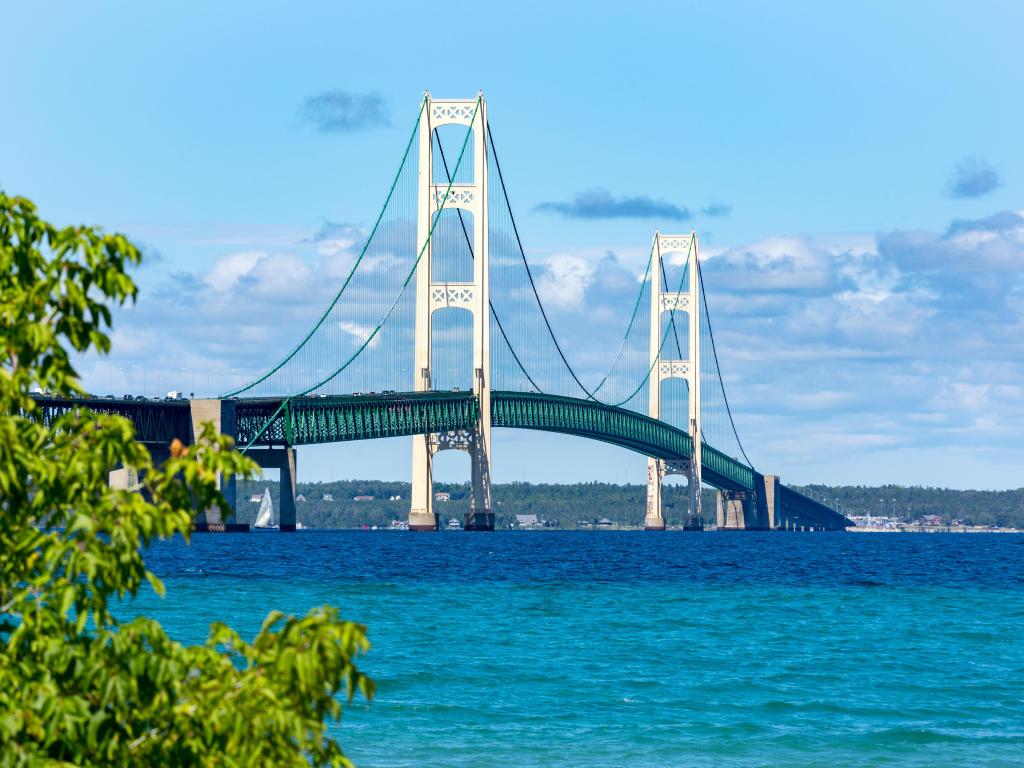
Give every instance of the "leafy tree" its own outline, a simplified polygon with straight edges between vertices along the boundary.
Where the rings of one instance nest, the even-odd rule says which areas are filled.
[[[324,606],[301,619],[272,612],[251,644],[225,625],[212,624],[206,644],[188,647],[171,640],[156,621],[143,617],[121,624],[112,613],[118,600],[136,594],[146,581],[160,594],[164,587],[144,563],[143,548],[156,538],[190,535],[193,509],[218,507],[226,516],[230,511],[217,489],[217,474],[250,476],[256,467],[207,424],[194,446],[172,445],[171,459],[156,467],[127,420],[82,409],[44,425],[30,392],[37,387],[61,396],[82,393],[69,354],[110,349],[111,304],[135,300],[136,287],[126,270],[142,257],[126,238],[86,227],[57,228],[39,218],[30,201],[0,193],[0,665],[0,765],[280,766],[349,765],[338,744],[326,734],[329,722],[340,717],[339,694],[372,696],[373,684],[352,662],[368,646],[364,626],[340,620],[336,609]],[[108,471],[119,465],[139,471],[142,493],[108,489]]]

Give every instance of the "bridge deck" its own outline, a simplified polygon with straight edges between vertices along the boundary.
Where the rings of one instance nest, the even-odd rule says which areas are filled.
[[[240,400],[236,412],[239,444],[274,445],[303,445],[470,429],[476,421],[478,402],[471,392],[425,392],[359,396],[294,398],[282,409],[282,399]],[[581,399],[534,393],[495,391],[491,392],[492,424],[496,427],[532,429],[576,435],[610,443],[667,461],[685,461],[692,455],[692,438],[685,432],[661,421],[628,410]],[[740,490],[754,488],[753,470],[704,443],[703,465],[706,482],[717,487]]]
[[[436,391],[428,392],[294,398],[283,404],[282,398],[238,399],[235,407],[238,444],[263,447],[309,445],[470,429],[477,420],[479,404],[472,392]],[[688,460],[692,454],[692,438],[685,432],[666,423],[635,412],[581,399],[534,393],[492,391],[492,422],[495,427],[543,430],[598,440],[671,462]],[[187,443],[193,440],[190,403],[182,400],[91,398],[68,399],[37,396],[43,420],[48,423],[75,407],[86,407],[99,412],[116,413],[133,421],[139,441],[152,445],[167,445],[176,437]],[[755,473],[750,467],[704,443],[702,451],[704,481],[716,488],[747,491],[755,487]],[[791,521],[838,528],[853,524],[831,509],[782,486],[783,506],[791,510]]]
[[[263,447],[308,445],[471,429],[478,415],[478,399],[470,392],[434,391],[430,392],[291,398],[282,406],[283,398],[238,399],[236,406],[237,444]],[[492,422],[495,427],[533,429],[581,436],[606,442],[667,461],[685,461],[692,455],[692,439],[685,431],[635,412],[587,400],[534,393],[492,391]],[[106,399],[102,398],[63,399],[39,397],[45,420],[78,406],[121,414],[134,422],[140,442],[168,444],[175,436],[186,442],[192,438],[188,401]],[[702,452],[704,480],[715,487],[738,490],[754,488],[753,470],[705,443]]]

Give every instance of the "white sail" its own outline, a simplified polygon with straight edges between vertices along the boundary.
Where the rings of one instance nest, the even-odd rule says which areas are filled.
[[[278,526],[274,519],[274,511],[269,489],[265,489],[258,514],[255,522],[254,527],[259,528],[273,528]]]

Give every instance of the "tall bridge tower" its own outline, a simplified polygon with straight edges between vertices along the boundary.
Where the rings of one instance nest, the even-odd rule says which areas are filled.
[[[417,268],[416,282],[414,391],[424,392],[432,390],[431,346],[433,312],[447,308],[463,308],[472,314],[473,364],[472,387],[480,407],[474,427],[468,430],[414,436],[412,451],[412,488],[409,530],[427,531],[437,529],[437,517],[433,510],[432,473],[433,456],[441,450],[454,449],[468,451],[471,459],[472,494],[470,511],[463,522],[465,530],[493,530],[494,522],[491,499],[490,464],[491,431],[490,380],[490,321],[487,199],[487,132],[486,105],[482,93],[470,100],[434,100],[427,92],[424,116],[419,125],[419,160],[417,244],[426,244]],[[434,280],[432,230],[442,208],[457,208],[469,213],[472,226],[473,282],[438,282]],[[471,133],[472,181],[434,183],[433,133],[437,128],[449,124],[465,125]]]
[[[646,530],[665,530],[662,500],[661,480],[668,474],[687,474],[689,487],[689,513],[691,518],[700,518],[702,453],[701,426],[700,313],[700,277],[698,267],[699,244],[696,232],[683,235],[662,235],[659,231],[654,234],[651,281],[649,417],[661,419],[661,385],[666,379],[679,378],[686,380],[688,387],[688,431],[693,440],[692,460],[685,463],[670,463],[662,459],[648,458],[647,505],[644,525]],[[673,310],[688,314],[688,329],[687,360],[662,359],[667,344],[666,335],[669,329],[662,324],[662,315]],[[671,286],[663,286],[663,257],[672,252],[686,255],[686,283],[681,290],[670,290]]]

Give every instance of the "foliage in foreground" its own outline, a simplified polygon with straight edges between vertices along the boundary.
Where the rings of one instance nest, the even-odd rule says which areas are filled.
[[[336,610],[327,606],[299,619],[272,612],[251,644],[223,624],[213,624],[204,646],[185,646],[170,639],[158,623],[144,617],[120,624],[111,612],[119,599],[135,595],[146,581],[162,594],[163,585],[145,566],[141,550],[155,539],[190,534],[193,509],[218,507],[226,517],[230,511],[217,489],[217,474],[249,476],[256,467],[207,425],[195,446],[172,445],[172,458],[155,467],[146,449],[136,442],[128,420],[82,410],[44,426],[29,393],[36,388],[67,396],[80,390],[69,352],[109,351],[110,304],[134,300],[137,290],[126,270],[141,259],[139,250],[123,237],[84,227],[58,229],[40,219],[30,201],[0,194],[0,592],[0,765],[290,766],[349,765],[337,743],[326,735],[329,720],[340,718],[339,694],[372,696],[374,684],[355,667],[353,659],[368,648],[364,626],[340,620]],[[143,493],[108,489],[108,470],[120,465],[139,471]]]

